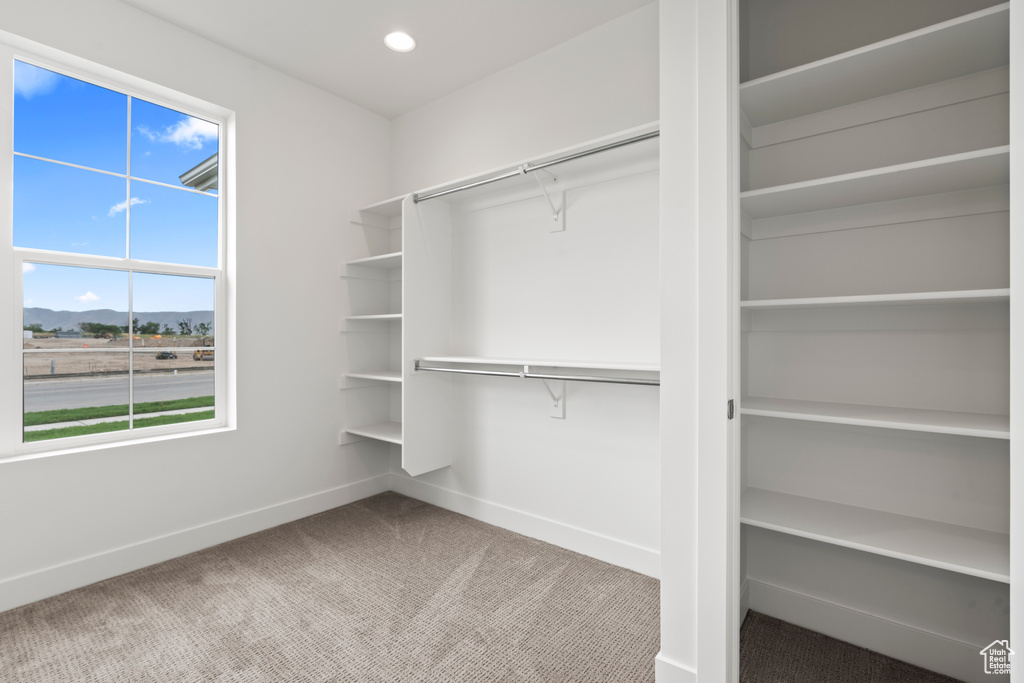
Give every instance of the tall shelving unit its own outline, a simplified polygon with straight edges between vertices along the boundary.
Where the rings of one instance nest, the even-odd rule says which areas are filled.
[[[739,85],[741,113],[740,278],[737,316],[740,322],[742,605],[964,680],[985,680],[978,650],[1009,635],[1009,165],[1008,126],[1009,4],[1003,4]]]
[[[361,232],[369,255],[343,263],[341,276],[347,287],[349,307],[341,326],[347,345],[347,366],[339,386],[346,395],[346,424],[339,436],[340,446],[364,438],[390,445],[389,452],[399,452],[402,469],[414,476],[447,466],[451,461],[448,430],[449,414],[448,377],[414,375],[412,363],[405,360],[418,353],[424,354],[447,344],[450,289],[450,261],[446,205],[417,206],[410,195],[375,203],[359,211],[350,223]]]
[[[366,207],[353,217],[351,227],[361,232],[369,255],[343,263],[341,276],[347,287],[349,308],[341,324],[347,348],[347,366],[340,385],[347,398],[347,423],[339,438],[341,444],[365,437],[401,447],[403,441],[401,411],[402,375],[400,364],[400,349],[403,325],[401,286],[403,270],[402,235],[402,198],[396,198]]]

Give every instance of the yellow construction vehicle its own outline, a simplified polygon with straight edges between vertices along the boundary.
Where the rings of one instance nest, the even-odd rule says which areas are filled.
[[[193,360],[200,361],[214,361],[214,350],[211,348],[197,348],[193,354]],[[213,341],[213,337],[203,337],[200,343],[202,347],[211,347],[214,345]]]

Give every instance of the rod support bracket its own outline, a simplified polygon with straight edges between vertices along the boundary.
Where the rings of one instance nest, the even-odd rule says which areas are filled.
[[[553,380],[541,379],[549,395],[552,402],[552,406],[550,416],[556,419],[565,419],[566,415],[565,412],[566,382],[563,380]],[[553,391],[550,382],[558,383],[558,392]]]
[[[550,228],[550,232],[561,232],[565,230],[565,215],[566,195],[564,191],[561,192],[561,206],[557,208],[539,174],[536,171],[533,176],[549,205],[553,216],[553,223]],[[555,175],[544,169],[536,169],[546,173],[550,176],[552,183],[557,183],[558,179]],[[528,169],[526,165],[520,167],[520,172],[525,174]]]

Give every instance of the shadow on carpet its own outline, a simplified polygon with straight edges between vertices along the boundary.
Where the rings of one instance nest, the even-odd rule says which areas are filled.
[[[740,683],[962,683],[957,680],[750,610],[741,627]]]

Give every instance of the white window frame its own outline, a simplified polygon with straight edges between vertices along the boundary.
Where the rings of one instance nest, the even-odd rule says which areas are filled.
[[[13,194],[8,188],[0,200],[0,239],[10,258],[0,260],[0,280],[3,275],[3,262],[10,264],[13,285],[10,300],[12,351],[9,395],[0,397],[0,462],[114,446],[144,443],[163,439],[207,434],[235,428],[234,395],[235,372],[233,299],[234,247],[233,159],[234,115],[230,110],[0,31],[0,90],[9,100],[0,103],[0,154],[5,159],[0,170],[0,187],[13,187],[13,82],[14,60],[21,61],[218,124],[219,185],[218,190],[218,262],[216,267],[192,266],[125,258],[67,253],[13,246]],[[23,349],[23,262],[96,268],[121,271],[212,278],[214,282],[214,327],[216,338],[214,372],[214,419],[31,442],[23,442],[23,378],[24,358],[33,351]],[[90,352],[133,354],[134,350],[133,334],[129,334],[129,348],[104,350],[89,348]],[[129,380],[129,411],[133,404]],[[0,301],[0,312],[6,303]]]

